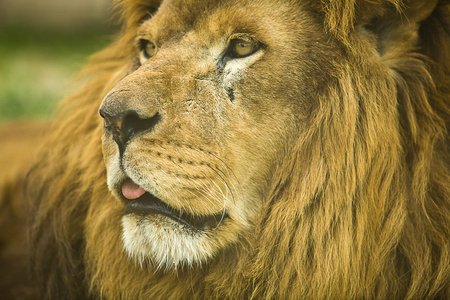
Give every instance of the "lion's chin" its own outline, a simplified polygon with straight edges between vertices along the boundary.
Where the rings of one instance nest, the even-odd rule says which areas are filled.
[[[182,266],[189,266],[207,261],[212,255],[215,247],[210,236],[222,230],[218,229],[227,221],[228,215],[224,212],[208,215],[194,215],[172,207],[147,191],[137,191],[142,189],[132,182],[128,185],[134,184],[136,193],[133,193],[129,190],[121,194],[125,197],[126,209],[123,219],[123,238],[125,249],[131,258],[141,264],[147,262],[159,269],[176,269]],[[122,188],[123,192],[128,188]]]
[[[132,259],[142,266],[147,263],[151,266],[159,270],[176,270],[181,267],[186,266],[190,266],[202,264],[212,257],[215,249],[214,243],[206,231],[199,230],[195,230],[181,222],[163,214],[154,214],[146,215],[130,213],[124,216],[122,220],[123,230],[123,238],[125,250]]]

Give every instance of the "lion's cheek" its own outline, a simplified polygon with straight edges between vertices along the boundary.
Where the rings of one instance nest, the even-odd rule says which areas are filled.
[[[284,161],[289,161],[292,151],[292,147],[285,147],[286,144],[293,144],[298,133],[293,126],[294,122],[290,119],[285,120],[283,125],[278,127],[274,126],[270,126],[270,118],[260,119],[257,122],[247,117],[246,123],[249,125],[236,128],[234,134],[230,139],[233,146],[230,152],[234,174],[239,180],[239,184],[245,187],[245,202],[249,207],[244,211],[254,211],[252,215],[258,214],[267,196],[267,192],[270,188],[270,183],[274,182],[273,177],[277,170],[283,167]],[[278,121],[283,120],[278,117]]]

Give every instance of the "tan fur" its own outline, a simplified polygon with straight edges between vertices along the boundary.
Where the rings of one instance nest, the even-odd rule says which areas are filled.
[[[40,287],[40,293],[32,291],[36,298],[173,299],[442,299],[450,298],[450,189],[449,122],[450,68],[449,3],[444,1],[353,1],[271,1],[267,0],[199,1],[165,0],[160,7],[159,1],[124,0],[117,3],[123,12],[124,29],[113,45],[95,56],[82,75],[90,80],[83,89],[63,102],[44,149],[27,179],[24,211],[28,208],[32,288]],[[121,195],[120,186],[127,176],[177,210],[199,216],[223,212],[225,218],[215,227],[195,232],[164,216],[140,217],[131,213],[124,218],[127,202]],[[98,116],[98,109],[112,115],[134,110],[147,119],[158,113],[161,118],[152,129],[134,136],[121,151],[113,139],[113,129]],[[221,71],[217,63],[235,33],[256,39],[265,45],[251,56],[228,61]],[[158,48],[156,55],[139,66],[136,36],[154,41]]]
[[[28,255],[25,241],[23,237],[26,228],[23,226],[28,216],[23,206],[23,186],[27,171],[32,163],[37,152],[42,143],[44,134],[48,128],[49,123],[40,121],[26,122],[18,122],[11,122],[0,124],[0,226],[1,230],[0,235],[0,290],[1,298],[8,299],[16,299],[29,297],[31,291],[27,289],[10,289],[11,286],[20,286],[24,284],[29,284],[28,277],[24,276],[23,269],[26,265],[26,261],[23,260],[24,255]]]

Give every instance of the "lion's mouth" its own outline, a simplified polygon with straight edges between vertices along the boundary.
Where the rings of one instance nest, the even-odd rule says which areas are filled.
[[[225,212],[209,215],[204,215],[198,216],[173,208],[155,196],[139,187],[135,183],[135,190],[126,192],[124,187],[131,184],[129,179],[123,183],[122,194],[127,200],[126,210],[125,214],[137,214],[147,216],[154,214],[158,214],[169,218],[181,224],[189,227],[198,231],[204,231],[204,230],[217,228],[228,216]]]

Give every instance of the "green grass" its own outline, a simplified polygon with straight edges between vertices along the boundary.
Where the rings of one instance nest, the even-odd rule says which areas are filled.
[[[76,34],[38,32],[22,29],[0,30],[0,121],[16,119],[39,119],[47,117],[53,109],[56,103],[62,99],[67,93],[67,89],[77,72],[90,55],[101,49],[110,42],[112,34],[108,33],[74,33]]]

